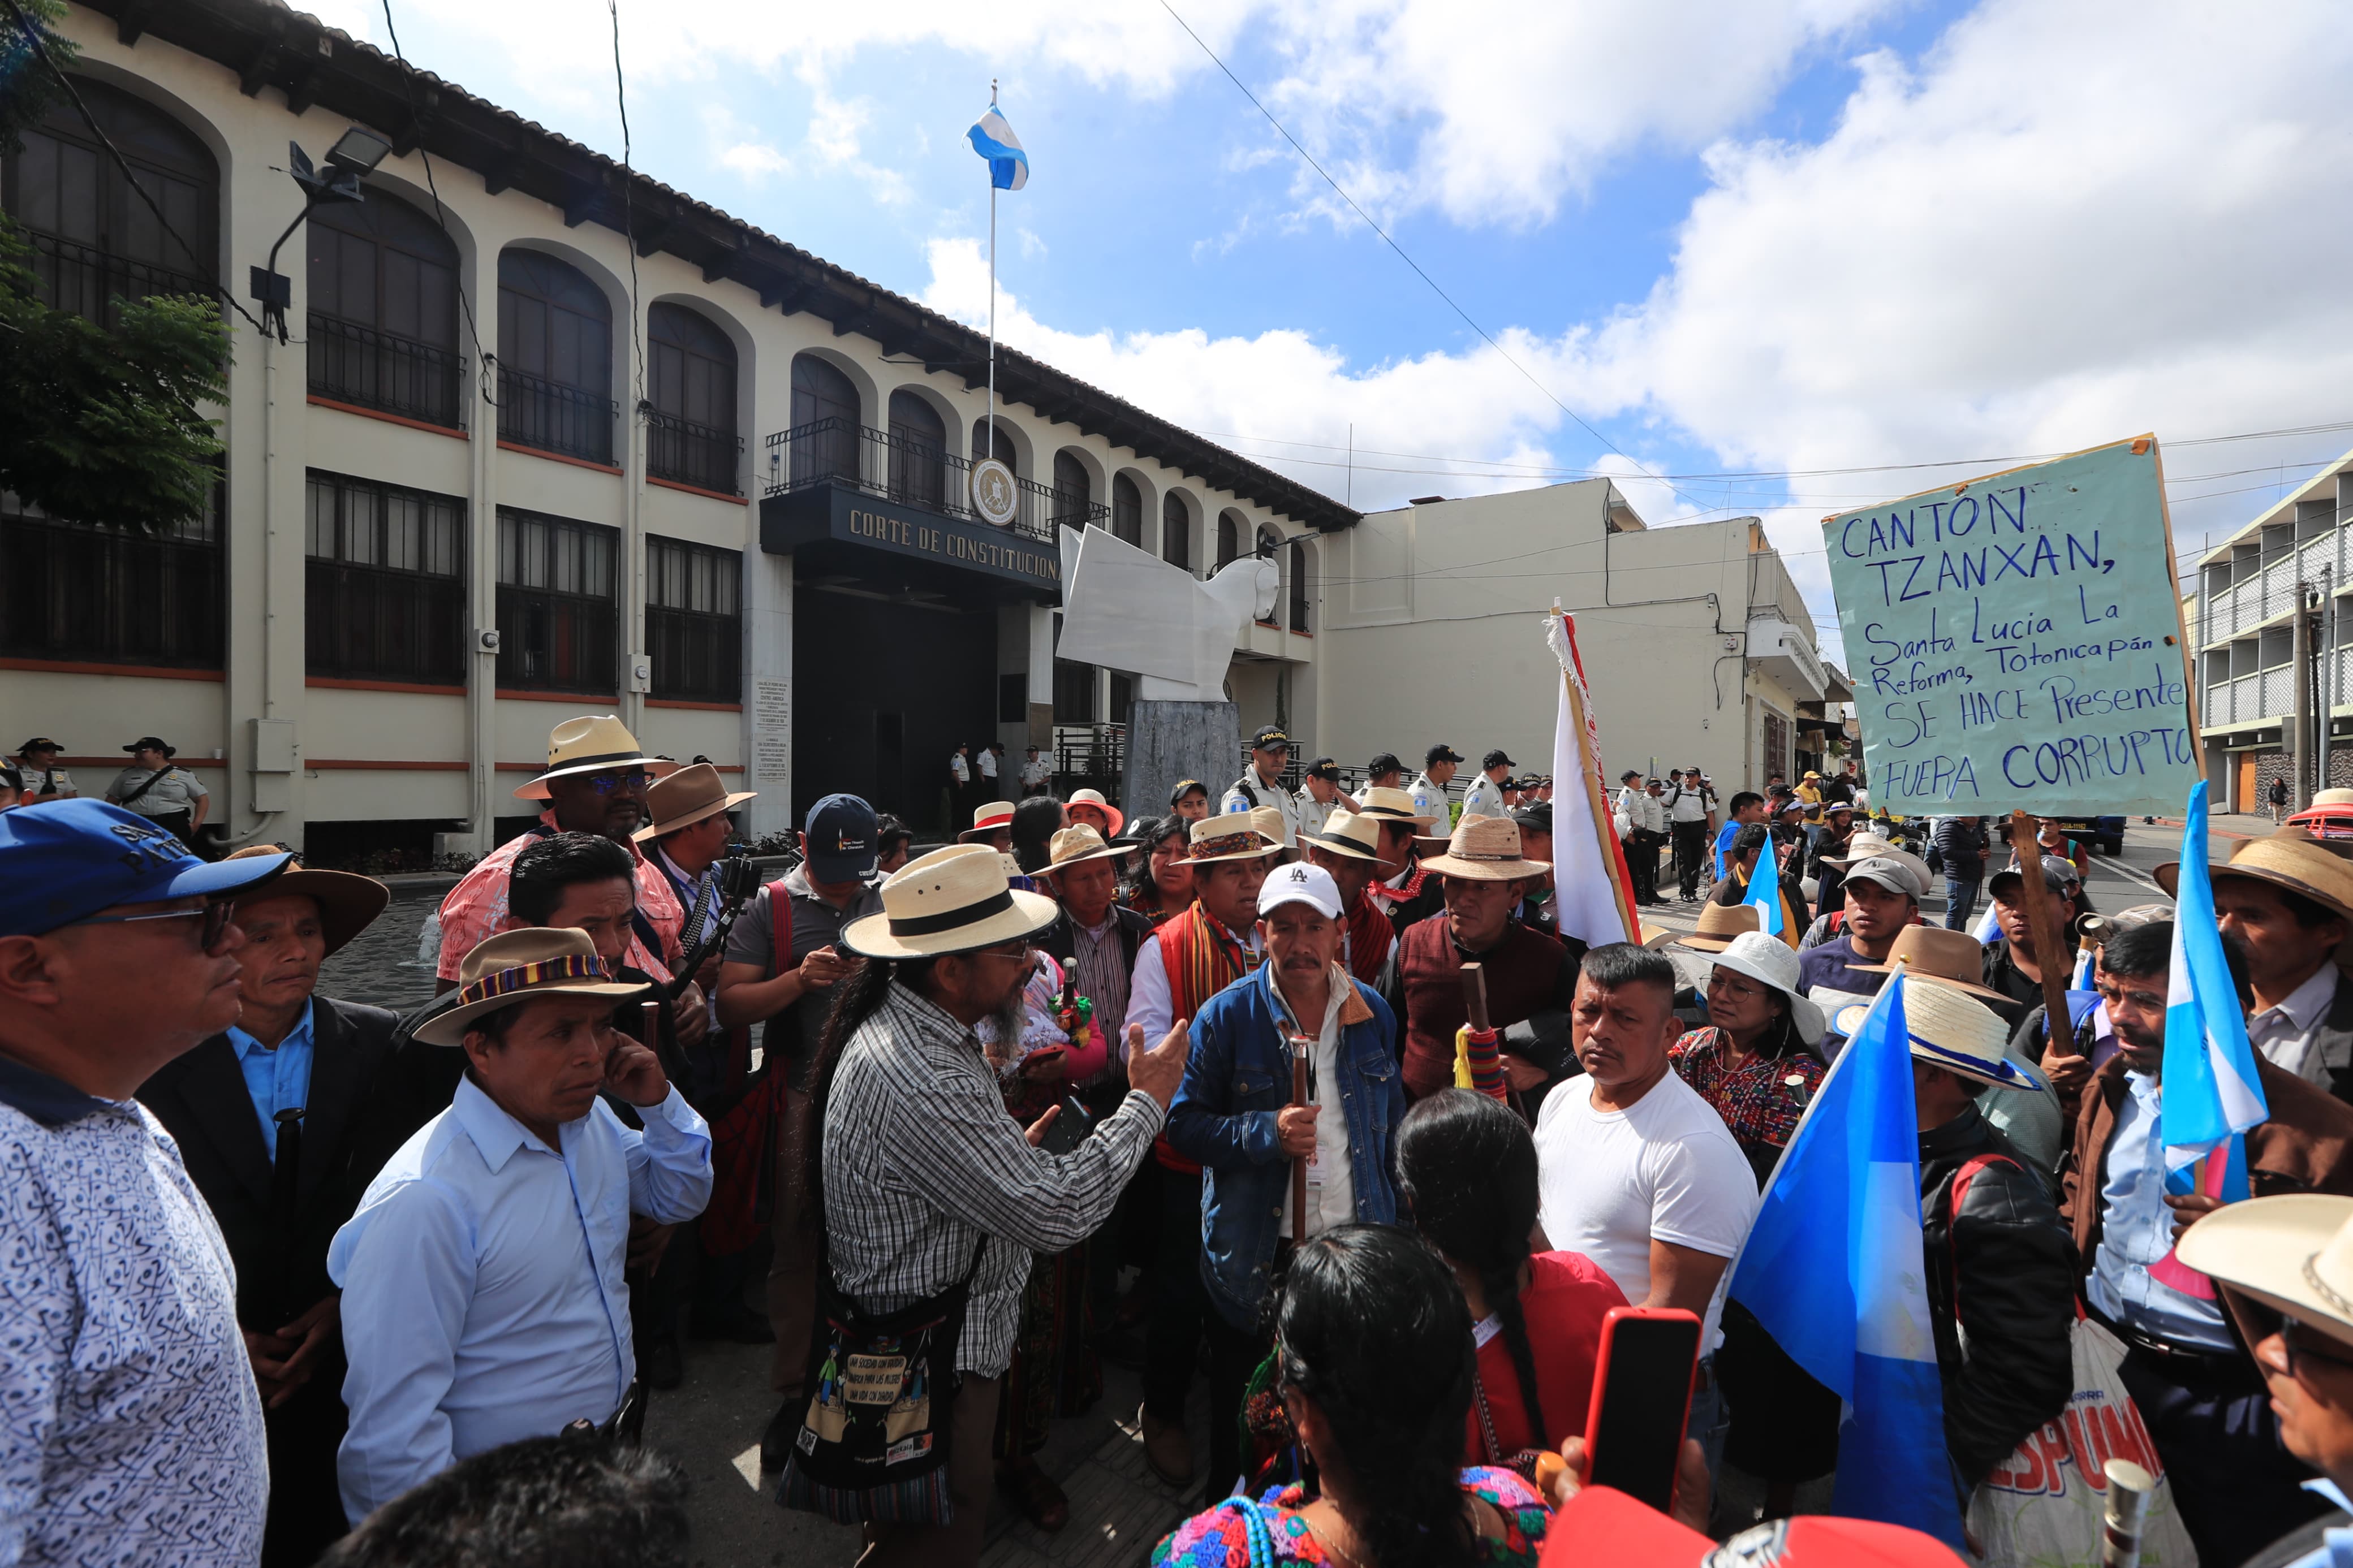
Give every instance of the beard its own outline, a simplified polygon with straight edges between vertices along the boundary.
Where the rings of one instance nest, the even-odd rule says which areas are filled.
[[[1001,1073],[1010,1068],[1024,1053],[1022,1037],[1028,1023],[1025,989],[1016,988],[997,1008],[983,1020],[976,1032],[982,1043],[985,1058],[993,1068]]]

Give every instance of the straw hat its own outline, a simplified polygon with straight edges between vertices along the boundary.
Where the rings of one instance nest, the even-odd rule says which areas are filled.
[[[955,845],[931,852],[909,862],[881,884],[882,911],[850,922],[842,931],[842,942],[861,956],[883,959],[917,959],[960,953],[1036,934],[1056,920],[1060,907],[1045,896],[1011,888],[1001,853],[980,845]]]
[[[1100,790],[1090,787],[1081,789],[1073,793],[1065,803],[1066,810],[1082,805],[1091,805],[1103,812],[1108,819],[1110,835],[1114,836],[1119,834],[1125,821],[1124,815],[1118,807],[1111,804]]]
[[[2313,806],[2332,806],[2353,805],[2353,789],[2333,788],[2316,791],[2309,803]]]
[[[547,781],[554,777],[596,773],[628,767],[643,767],[659,778],[679,770],[678,763],[648,754],[617,716],[580,716],[559,723],[550,732],[546,770],[512,792],[516,799],[548,799]]]
[[[1549,862],[1525,859],[1522,855],[1520,827],[1509,817],[1473,816],[1465,818],[1454,830],[1445,854],[1424,859],[1425,868],[1440,875],[1486,880],[1514,880],[1540,876],[1551,868]]]
[[[360,874],[325,869],[306,869],[296,867],[254,889],[251,896],[257,899],[292,893],[311,898],[319,909],[326,952],[332,954],[348,943],[382,914],[392,898],[387,885]],[[223,858],[231,859],[283,856],[285,852],[274,845],[257,845],[242,847]]]
[[[575,929],[525,928],[499,933],[481,942],[464,959],[452,1006],[415,1028],[414,1038],[434,1046],[461,1046],[470,1022],[491,1012],[546,996],[568,996],[599,1000],[615,1004],[649,993],[649,984],[615,982],[587,933]]]
[[[1856,832],[1849,840],[1842,858],[1823,857],[1823,863],[1844,869],[1855,863],[1873,858],[1895,858],[1913,873],[1923,890],[1933,885],[1933,876],[1926,861],[1884,836],[1874,832]]]
[[[2042,1092],[2042,1085],[2006,1058],[2008,1032],[2000,1017],[1949,984],[1905,984],[1902,997],[1912,1057],[1960,1076],[1995,1087]],[[1833,1026],[1851,1038],[1859,1029],[1870,1007],[1853,1005],[1841,1010]]]
[[[1401,788],[1382,786],[1367,788],[1359,807],[1359,815],[1377,818],[1419,823],[1435,822],[1437,817],[1419,814],[1410,793]]]
[[[1088,860],[1124,857],[1132,847],[1108,845],[1093,826],[1082,824],[1058,830],[1050,841],[1049,864],[1043,868],[1050,872]]]
[[[1696,931],[1677,940],[1675,945],[1704,952],[1720,952],[1727,949],[1734,939],[1745,932],[1756,932],[1761,930],[1759,910],[1753,905],[1722,905],[1711,901],[1701,906]]]
[[[2233,1203],[2201,1218],[2180,1237],[2177,1251],[2183,1265],[2341,1341],[2353,1342],[2353,1197],[2295,1193]]]
[[[733,809],[756,796],[756,792],[728,792],[715,766],[705,763],[686,766],[654,784],[647,792],[646,807],[651,822],[632,834],[635,842],[647,842]]]
[[[1902,927],[1895,935],[1887,961],[1877,963],[1854,963],[1848,965],[1851,970],[1894,974],[1899,963],[1905,963],[1905,972],[1913,978],[1931,980],[2008,1005],[2013,999],[1979,983],[1983,971],[1984,949],[1968,931],[1956,931],[1923,923]]]
[[[974,810],[972,826],[958,835],[958,841],[965,843],[980,841],[1001,831],[1009,831],[1015,814],[1015,804],[1008,801],[996,801],[984,804]]]
[[[1247,819],[1240,814],[1213,815],[1192,822],[1188,842],[1188,862],[1197,865],[1221,861],[1261,858],[1282,848],[1279,839],[1261,831],[1255,824],[1253,812]]]
[[[1735,936],[1708,962],[1711,967],[1725,969],[1746,977],[1780,994],[1789,1005],[1792,1021],[1802,1041],[1810,1047],[1820,1045],[1827,1026],[1821,1008],[1809,998],[1798,994],[1799,973],[1798,953],[1779,939],[1754,930]]]
[[[2353,922],[2353,864],[2340,858],[2302,830],[2291,828],[2239,842],[2227,863],[2210,867],[2210,876],[2246,877],[2264,881],[2313,900],[2346,921]],[[2176,896],[2179,861],[2156,866],[2152,876],[2168,896]]]
[[[1260,806],[1252,809],[1249,814],[1251,825],[1254,828],[1279,847],[1288,847],[1289,834],[1282,811],[1276,806]]]
[[[1302,835],[1304,844],[1324,849],[1345,858],[1368,861],[1378,861],[1379,823],[1376,818],[1342,810],[1335,812],[1327,820],[1321,833]]]

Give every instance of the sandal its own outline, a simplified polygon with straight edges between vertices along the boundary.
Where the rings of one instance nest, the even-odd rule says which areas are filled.
[[[996,1484],[1029,1522],[1041,1531],[1054,1533],[1066,1526],[1070,1517],[1069,1499],[1056,1482],[1031,1458],[1026,1456],[998,1462]]]

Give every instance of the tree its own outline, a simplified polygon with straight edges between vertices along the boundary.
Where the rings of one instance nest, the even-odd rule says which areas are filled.
[[[21,132],[39,122],[60,89],[56,76],[44,63],[43,55],[60,70],[79,55],[76,47],[55,31],[53,25],[66,14],[64,0],[0,0],[0,153],[12,154],[21,150]]]
[[[114,331],[45,304],[27,258],[30,250],[5,216],[0,214],[0,487],[52,517],[154,532],[202,513],[217,479],[222,444],[202,405],[225,403],[230,341],[216,302],[203,298],[155,298],[119,303]]]

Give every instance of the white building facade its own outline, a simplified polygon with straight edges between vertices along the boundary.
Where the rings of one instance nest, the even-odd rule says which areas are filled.
[[[708,758],[762,795],[743,815],[755,836],[790,827],[820,794],[844,789],[934,827],[954,744],[1002,741],[1009,788],[1026,745],[1124,717],[1124,678],[1053,659],[1058,530],[1092,521],[1200,574],[1262,548],[1284,574],[1275,618],[1239,638],[1232,688],[1245,721],[1320,730],[1324,554],[1356,512],[1030,358],[1000,350],[992,432],[982,336],[268,0],[77,3],[64,25],[97,131],[63,102],[0,170],[0,191],[52,302],[104,320],[111,297],[206,290],[216,278],[237,295],[301,203],[283,171],[290,139],[318,155],[355,123],[392,143],[357,204],[321,207],[284,247],[292,342],[281,346],[237,319],[216,506],[164,539],[132,539],[0,498],[0,731],[58,738],[85,793],[97,793],[139,735],[165,737],[211,792],[229,840],[283,839],[327,858],[486,845],[530,810],[510,792],[541,765],[550,726],[577,712],[617,712],[653,751]],[[1000,527],[974,512],[966,476],[993,451],[1019,479],[1018,513]],[[112,164],[110,142],[163,205],[159,225]]]

